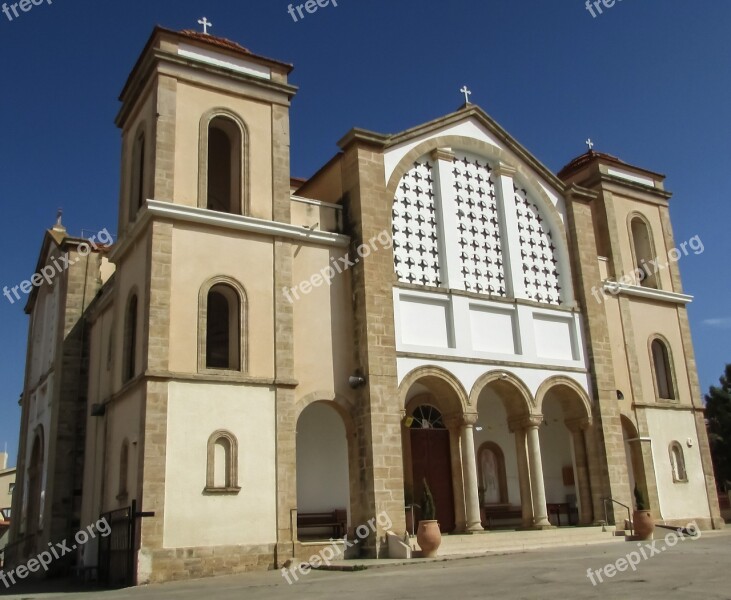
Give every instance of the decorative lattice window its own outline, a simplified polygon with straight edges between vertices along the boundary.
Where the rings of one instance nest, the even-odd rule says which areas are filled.
[[[491,167],[488,162],[465,154],[456,156],[453,165],[455,204],[457,220],[460,267],[465,290],[501,296],[506,296],[506,279],[504,269],[497,201]]]
[[[558,268],[557,249],[553,241],[551,233],[536,204],[530,199],[526,190],[515,187],[515,195],[516,209],[523,276],[523,280],[527,298],[539,302],[559,305],[561,301],[561,291]]]
[[[433,171],[434,166],[428,161],[417,161],[403,178],[396,194],[393,206],[393,240],[395,271],[400,282],[433,286],[441,286],[439,246],[439,231],[436,212]]]

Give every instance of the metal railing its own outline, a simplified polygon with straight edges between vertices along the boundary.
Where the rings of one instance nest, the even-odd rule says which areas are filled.
[[[628,506],[610,497],[606,497],[608,498],[603,498],[604,509],[605,515],[605,522],[609,523],[608,519],[607,502],[609,501],[613,503],[623,507],[627,510],[628,516],[627,522],[629,526],[630,530],[630,536],[634,535],[633,532],[633,523],[631,517],[631,508]],[[615,520],[615,527],[616,525],[616,518]]]

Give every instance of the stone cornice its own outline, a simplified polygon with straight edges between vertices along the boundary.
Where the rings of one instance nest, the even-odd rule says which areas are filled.
[[[691,303],[695,297],[688,295],[634,285],[630,285],[612,281],[604,281],[603,289],[613,295],[623,295],[632,296],[669,303],[685,305]]]
[[[345,248],[349,246],[350,238],[344,235],[310,229],[281,222],[265,220],[247,216],[218,212],[200,208],[152,200],[148,200],[133,227],[121,243],[116,245],[109,257],[110,261],[115,262],[125,255],[138,235],[150,221],[158,219],[212,226],[278,238],[284,238],[294,240],[300,243],[317,244]]]

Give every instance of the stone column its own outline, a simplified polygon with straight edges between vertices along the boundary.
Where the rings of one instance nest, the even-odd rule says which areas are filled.
[[[478,414],[468,414],[464,416],[464,422],[461,434],[462,458],[466,515],[466,531],[472,532],[483,531],[481,520],[479,504],[479,495],[475,452],[473,427],[477,420]]]
[[[590,525],[593,521],[593,504],[589,474],[587,454],[584,434],[584,430],[589,427],[589,423],[588,419],[577,419],[566,421],[566,425],[571,433],[575,467],[575,482],[579,504],[579,525]]]
[[[545,489],[539,435],[538,429],[543,421],[542,415],[534,415],[527,422],[527,438],[528,454],[530,470],[533,511],[534,515],[533,522],[533,528],[551,528],[547,513]]]
[[[453,417],[449,418],[445,418],[445,424],[448,428],[450,439],[450,454],[455,515],[456,531],[461,532],[466,532],[465,489],[463,475],[463,468],[460,453],[460,441],[461,417]]]
[[[526,446],[526,432],[525,428],[520,427],[513,430],[516,444],[516,452],[521,500],[522,512],[522,527],[527,529],[533,526],[533,507],[531,491],[530,474]]]

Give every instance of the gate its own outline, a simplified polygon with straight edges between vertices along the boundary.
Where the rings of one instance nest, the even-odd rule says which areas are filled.
[[[134,562],[136,531],[136,501],[129,507],[103,514],[101,518],[106,520],[109,525],[111,532],[108,536],[99,538],[99,557],[98,562],[99,580],[102,585],[112,588],[128,587],[134,585]]]

